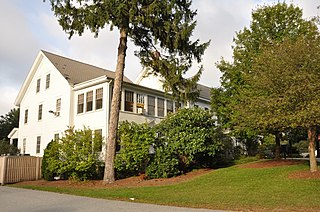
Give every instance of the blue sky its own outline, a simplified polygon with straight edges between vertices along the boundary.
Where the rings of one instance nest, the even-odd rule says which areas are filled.
[[[26,77],[38,53],[41,49],[68,57],[111,70],[115,70],[118,39],[117,29],[110,33],[107,26],[106,30],[102,30],[98,38],[94,38],[93,34],[89,32],[80,37],[76,35],[69,40],[68,35],[63,32],[50,8],[49,0],[44,3],[43,0],[0,0],[1,4],[0,11],[0,27],[1,31],[0,48],[0,87],[2,94],[0,100],[0,115],[4,115],[14,107],[14,101],[20,88]],[[194,38],[198,38],[203,42],[211,40],[211,44],[205,53],[203,59],[203,63],[205,70],[199,82],[210,87],[215,87],[219,85],[220,72],[216,69],[215,64],[222,57],[231,60],[232,50],[232,40],[236,32],[242,29],[250,24],[251,16],[251,11],[259,5],[276,3],[278,0],[193,0],[193,8],[198,9],[197,22],[197,26],[194,34]],[[142,68],[138,60],[133,53],[136,49],[130,42],[127,55],[125,75],[132,80],[135,79]],[[317,6],[320,5],[320,0],[292,0],[285,2],[292,3],[304,9],[304,17],[310,17],[318,14]]]

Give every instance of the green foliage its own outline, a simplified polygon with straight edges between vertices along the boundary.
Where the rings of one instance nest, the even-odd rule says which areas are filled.
[[[19,153],[20,152],[18,148],[13,145],[10,144],[8,140],[3,139],[1,140],[0,141],[0,155],[7,154],[11,155],[15,155]]]
[[[45,150],[44,161],[45,159],[44,168],[43,166],[44,173],[43,177],[47,178],[47,180],[51,180],[54,175],[62,176],[68,179],[84,180],[89,179],[93,179],[97,178],[99,173],[99,169],[101,165],[99,158],[100,151],[102,143],[102,138],[100,134],[93,134],[92,130],[85,128],[82,130],[74,130],[73,128],[69,128],[69,129],[65,131],[65,134],[61,139],[52,141]]]
[[[281,120],[284,115],[279,107],[283,100],[279,98],[269,98],[273,101],[268,101],[269,99],[263,98],[268,92],[263,86],[271,87],[266,80],[256,73],[259,68],[255,65],[258,57],[267,49],[278,45],[283,42],[295,41],[301,37],[311,40],[318,36],[317,26],[314,19],[304,20],[302,14],[302,10],[294,5],[279,2],[278,4],[260,6],[252,12],[252,20],[249,28],[246,27],[237,33],[234,39],[233,54],[233,62],[228,62],[223,59],[216,65],[222,73],[221,82],[221,87],[212,91],[212,108],[217,115],[221,125],[231,130],[236,137],[247,134],[240,131],[254,131],[256,135],[268,133],[277,134],[287,129],[288,125]],[[286,85],[291,84],[291,80],[283,78],[280,68],[278,75],[273,77],[278,83],[278,89],[287,89],[289,94],[290,90]],[[273,55],[272,50],[265,56],[263,60],[259,60],[262,67],[264,62],[270,64],[277,64],[268,57]],[[250,93],[256,92],[256,87],[252,86],[252,82],[258,84],[260,83],[259,93],[250,96]],[[271,57],[280,62],[283,59],[281,55]],[[253,110],[266,116],[257,116],[249,110]],[[274,69],[269,65],[269,71]],[[300,81],[300,85],[305,84]]]
[[[45,150],[44,149],[44,154],[42,160],[42,168],[41,166],[42,172],[42,178],[48,181],[50,181],[54,180],[54,177],[59,176],[59,170],[62,164],[62,162],[59,158],[59,151],[60,145],[59,140],[52,140],[47,146]]]
[[[193,41],[190,40],[196,25],[195,17],[197,12],[191,9],[191,0],[159,0],[155,1],[145,0],[134,0],[128,1],[122,0],[94,1],[88,4],[86,0],[70,0],[66,1],[58,0],[50,0],[52,9],[64,31],[68,34],[70,38],[75,34],[82,35],[87,28],[97,36],[102,28],[109,26],[111,31],[115,28],[125,33],[139,49],[136,53],[145,67],[151,67],[154,74],[159,74],[165,78],[165,89],[172,92],[177,99],[192,99],[197,95],[196,84],[202,72],[202,66],[194,77],[187,79],[183,77],[186,72],[192,65],[194,60],[199,63],[204,52],[208,46],[209,42],[201,44],[199,40]]]
[[[304,153],[308,153],[308,141],[306,140],[302,140],[297,143],[293,144],[293,147],[296,148],[299,154]]]
[[[156,153],[150,167],[147,168],[147,175],[153,178],[158,177],[170,177],[187,171],[194,167],[211,166],[217,162],[218,153],[223,150],[223,136],[222,134],[215,125],[216,121],[210,112],[199,108],[194,108],[190,109],[181,109],[177,112],[168,116],[156,126],[156,130],[159,136],[155,144],[155,149]]]
[[[118,141],[121,148],[117,154],[115,160],[115,167],[118,178],[122,178],[136,175],[144,173],[147,166],[150,160],[149,148],[154,142],[155,137],[155,133],[153,129],[146,124],[139,124],[132,122],[125,121],[125,122],[120,123],[119,130],[118,129],[119,140]]]
[[[16,108],[12,109],[4,116],[2,114],[0,117],[0,140],[8,140],[8,135],[11,131],[14,128],[19,126],[19,109],[14,109]]]

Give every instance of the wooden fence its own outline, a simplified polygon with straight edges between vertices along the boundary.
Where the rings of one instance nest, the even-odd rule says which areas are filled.
[[[41,157],[23,156],[3,156],[5,157],[0,157],[0,184],[2,185],[10,183],[14,183],[24,181],[37,180],[41,178],[41,167],[42,159]]]

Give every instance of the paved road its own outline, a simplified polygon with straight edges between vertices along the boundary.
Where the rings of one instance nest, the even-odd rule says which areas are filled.
[[[213,212],[213,210],[183,208],[176,207],[162,206],[148,204],[135,203],[131,202],[115,201],[74,196],[70,195],[47,192],[24,189],[2,186],[0,188],[0,212],[37,212],[41,211],[50,212],[72,212],[76,211],[83,212],[99,211],[118,212],[166,212]]]

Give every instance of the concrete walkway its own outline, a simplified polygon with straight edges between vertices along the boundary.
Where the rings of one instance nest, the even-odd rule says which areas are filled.
[[[75,212],[73,211],[82,212],[102,211],[115,212],[185,212],[214,212],[214,210],[198,209],[163,206],[147,204],[119,201],[115,201],[82,197],[48,192],[2,186],[0,188],[0,212],[37,212],[41,211],[48,212]]]

